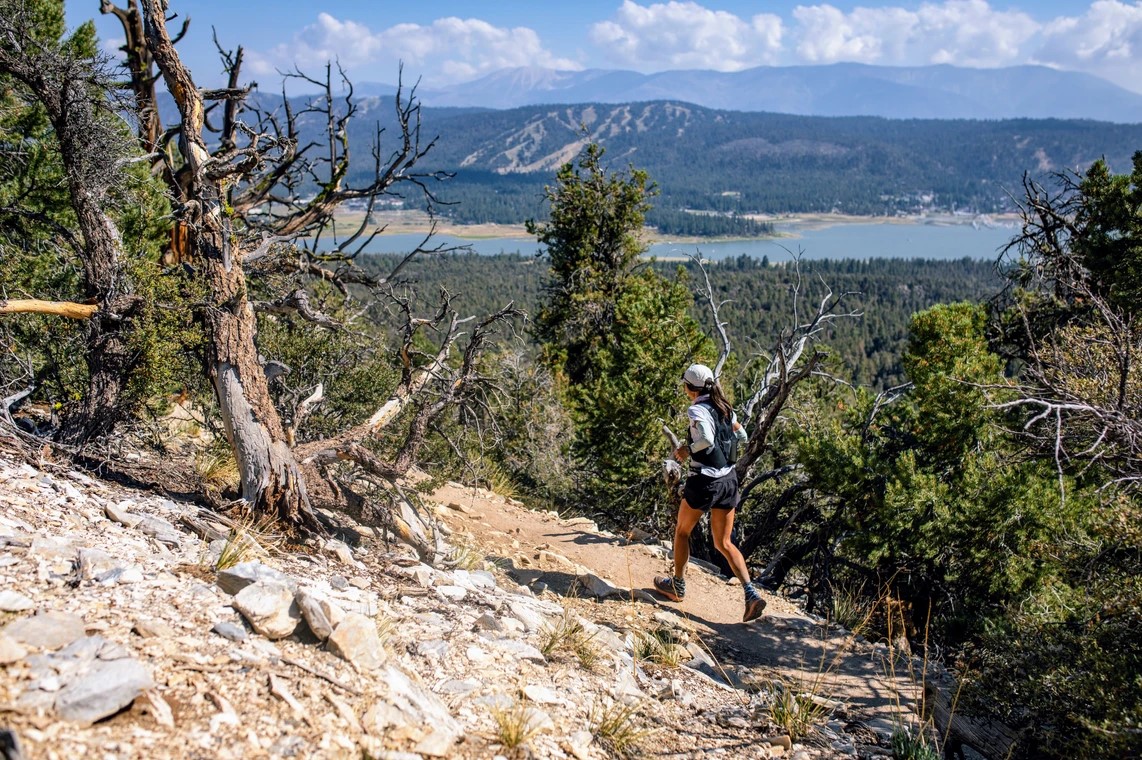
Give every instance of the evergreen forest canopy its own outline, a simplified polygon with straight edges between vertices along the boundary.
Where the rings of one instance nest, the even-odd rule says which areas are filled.
[[[779,333],[786,325],[793,306],[793,283],[798,276],[810,282],[819,278],[838,290],[852,293],[850,303],[863,317],[837,323],[830,341],[832,369],[843,381],[880,390],[905,382],[901,359],[912,315],[935,304],[967,300],[979,303],[996,293],[1003,283],[994,262],[966,258],[955,261],[876,259],[866,260],[814,261],[799,266],[772,266],[767,260],[743,256],[706,263],[718,298],[727,302],[720,314],[730,333],[753,342]],[[535,314],[544,301],[545,260],[506,254],[491,256],[463,252],[417,259],[404,269],[404,277],[423,290],[453,289],[457,306],[463,313],[481,313],[493,308],[498,299],[509,298],[529,314]],[[709,312],[703,305],[700,273],[694,261],[684,263],[656,262],[652,267],[663,277],[683,268],[693,297],[690,313],[710,335],[714,333]],[[396,254],[364,257],[360,264],[368,271],[387,271],[397,259]]]
[[[1054,171],[1083,171],[1101,157],[1116,171],[1128,170],[1132,153],[1142,141],[1142,126],[1068,120],[899,120],[870,117],[819,117],[710,110],[688,104],[662,101],[648,103],[535,106],[502,111],[463,109],[425,109],[425,116],[439,137],[431,164],[456,175],[440,193],[442,214],[462,223],[517,223],[544,215],[543,188],[563,156],[585,136],[606,148],[608,167],[621,170],[631,163],[648,172],[661,191],[646,220],[665,234],[750,236],[767,231],[745,217],[750,214],[829,213],[888,216],[934,210],[988,213],[1015,211],[1024,173],[1041,180]],[[392,107],[386,98],[367,98],[362,108],[372,117],[385,118]],[[350,140],[367,146],[367,133],[350,131]],[[364,150],[356,171],[369,171]]]
[[[685,423],[678,374],[692,360],[715,367],[749,436],[736,466],[743,488],[737,541],[762,585],[805,595],[809,608],[880,637],[902,632],[912,647],[943,658],[965,685],[957,710],[1003,728],[987,752],[1012,757],[1124,757],[1142,753],[1142,426],[1142,329],[1142,150],[1127,169],[1096,161],[1082,172],[1019,180],[1044,140],[1015,141],[1007,124],[953,123],[959,151],[931,143],[932,162],[1011,163],[1023,227],[998,270],[976,262],[839,262],[777,268],[749,259],[679,265],[647,263],[640,232],[655,208],[686,188],[667,164],[648,170],[629,141],[592,142],[542,180],[543,212],[527,224],[547,253],[539,258],[449,256],[428,239],[402,257],[364,257],[369,225],[329,240],[333,214],[348,203],[372,210],[394,194],[433,212],[458,160],[419,131],[429,115],[401,92],[386,133],[339,90],[335,68],[309,82],[323,91],[310,111],[268,112],[242,88],[241,49],[222,52],[234,87],[203,92],[181,62],[163,0],[103,6],[122,21],[130,72],[127,90],[99,56],[92,24],[67,31],[60,0],[0,0],[0,434],[6,444],[124,470],[123,449],[130,445],[163,462],[149,477],[172,477],[212,506],[234,505],[303,539],[327,533],[329,512],[346,511],[400,534],[429,563],[445,561],[429,516],[401,483],[411,467],[516,492],[534,503],[587,514],[615,528],[640,527],[666,536],[677,502],[662,482],[663,421],[679,432]],[[924,125],[865,120],[865,148],[822,133],[847,120],[820,120],[803,138],[836,141],[843,151],[808,150],[826,165],[837,155],[884,168],[883,184],[855,170],[840,187],[880,197],[905,159],[875,145],[875,127],[922,135]],[[776,159],[754,166],[760,189],[826,186]],[[706,119],[747,140],[738,116],[651,104],[647,120]],[[1074,132],[1107,125],[1039,123],[1060,155],[1094,157]],[[679,159],[729,170],[735,159],[696,132]],[[202,419],[209,445],[170,429],[168,413],[177,402]],[[933,731],[899,738],[898,746],[932,754],[957,737]],[[160,77],[180,108],[168,124],[154,104]],[[296,119],[324,123],[328,133],[299,143]],[[489,114],[469,112],[472,132],[491,131]],[[708,536],[695,536],[694,554],[714,559]],[[358,158],[360,130],[368,130],[375,153]],[[122,95],[134,104],[134,119],[122,119]]]

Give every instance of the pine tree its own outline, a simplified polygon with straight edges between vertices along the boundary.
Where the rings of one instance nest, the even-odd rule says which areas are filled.
[[[551,217],[546,223],[528,222],[528,228],[546,248],[552,272],[535,330],[545,357],[567,394],[577,424],[573,452],[585,479],[585,491],[599,507],[618,503],[621,514],[632,518],[653,507],[649,486],[658,480],[652,461],[662,456],[661,419],[669,419],[682,402],[678,380],[685,363],[706,348],[707,340],[689,311],[693,301],[681,271],[670,280],[639,260],[646,247],[640,236],[654,187],[644,171],[610,172],[602,165],[603,149],[590,143],[575,161],[560,167],[555,185],[545,189]]]

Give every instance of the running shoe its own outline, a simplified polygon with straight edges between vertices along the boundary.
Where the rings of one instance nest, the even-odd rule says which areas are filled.
[[[747,623],[756,619],[761,616],[766,606],[766,601],[759,596],[746,600],[744,617],[742,622]]]
[[[680,602],[683,600],[685,593],[684,583],[680,583],[672,577],[666,576],[656,576],[653,582],[656,589],[670,600],[676,602]]]

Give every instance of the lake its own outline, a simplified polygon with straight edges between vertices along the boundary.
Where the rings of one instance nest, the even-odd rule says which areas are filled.
[[[1019,231],[1013,227],[987,226],[974,227],[969,224],[890,223],[862,222],[816,227],[776,225],[781,237],[775,238],[695,243],[654,243],[648,253],[660,259],[683,258],[698,251],[707,259],[720,259],[744,255],[760,258],[767,255],[772,262],[789,261],[798,250],[806,260],[825,259],[916,258],[950,260],[964,257],[991,260],[996,258],[999,250]],[[498,238],[476,239],[439,235],[434,238],[437,244],[465,246],[480,254],[518,253],[522,255],[536,255],[539,245],[531,238]],[[377,237],[368,251],[402,253],[421,242],[424,236],[416,234],[394,234]]]

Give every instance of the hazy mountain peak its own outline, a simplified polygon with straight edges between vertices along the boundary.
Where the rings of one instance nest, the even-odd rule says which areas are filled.
[[[762,66],[741,71],[679,70],[647,74],[626,70],[589,69],[580,71],[557,70],[536,66],[503,69],[462,84],[431,90],[418,90],[424,105],[505,108],[557,103],[627,103],[663,99],[690,102],[707,108],[830,116],[868,115],[895,118],[1080,118],[1123,123],[1142,123],[1142,96],[1091,75],[1031,65],[976,70],[947,64],[899,67],[852,63],[809,66]],[[392,86],[364,84],[357,88],[363,94],[390,94]]]

